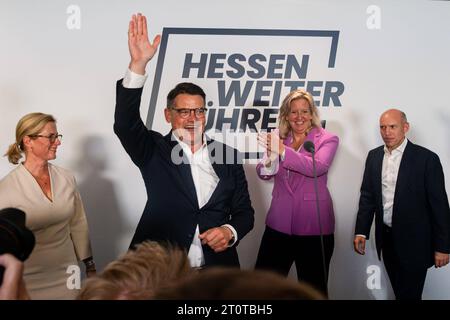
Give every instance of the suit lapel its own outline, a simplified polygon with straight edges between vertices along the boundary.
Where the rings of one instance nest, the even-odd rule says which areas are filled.
[[[294,180],[291,187],[289,183],[288,179],[285,179],[288,189],[291,193],[295,192],[298,186],[303,184],[305,177],[304,175],[298,175],[297,174],[298,178]],[[317,146],[317,142],[322,134],[322,132],[315,128],[310,131],[305,139],[305,143],[307,141],[312,141]],[[299,152],[308,156],[312,159],[312,155],[303,148],[303,146],[302,146]]]
[[[382,196],[382,170],[384,154],[384,147],[382,146],[375,152],[374,157],[374,169],[373,167],[374,173],[374,185],[376,198],[378,201],[379,212],[383,213]]]
[[[214,140],[213,140],[206,136],[209,159],[216,174],[220,180],[227,174],[227,166],[223,165],[226,164],[227,160],[231,161],[234,160],[230,157],[228,160],[227,157],[225,145]]]
[[[192,176],[190,165],[188,160],[181,147],[176,140],[172,140],[172,132],[168,132],[170,133],[164,137],[166,142],[169,147],[164,153],[168,159],[168,163],[175,167],[174,173],[175,171],[174,177],[176,184],[180,189],[189,199],[192,203],[194,207],[198,208],[198,203],[196,191]],[[181,164],[175,164],[171,158],[172,152],[175,148],[179,149],[179,154],[182,158]]]
[[[411,172],[411,168],[413,157],[413,153],[412,151],[413,145],[409,140],[405,148],[404,153],[401,160],[398,174],[396,183],[394,199],[394,205],[393,212],[396,212],[395,208],[398,204],[398,203],[402,198],[402,194],[404,190],[408,185],[408,178]]]
[[[208,153],[211,164],[219,180],[216,187],[207,203],[206,202],[205,207],[210,203],[214,203],[215,200],[220,193],[221,188],[222,190],[222,185],[228,173],[228,168],[229,168],[226,164],[227,158],[225,145],[214,140],[213,140],[206,136],[207,142]]]
[[[284,172],[284,177],[282,177],[282,182],[285,186],[286,190],[292,195],[293,194],[293,190],[289,182],[289,175],[291,174],[288,169],[285,169],[280,162],[279,166],[279,170],[283,170],[285,173]],[[283,140],[283,144],[286,146],[290,146],[290,145],[292,141],[292,137],[293,136],[289,135]]]

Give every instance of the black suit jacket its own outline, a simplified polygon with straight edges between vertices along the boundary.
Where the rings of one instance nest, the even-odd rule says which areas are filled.
[[[439,157],[429,150],[408,141],[401,162],[398,174],[394,198],[392,221],[392,232],[394,247],[402,264],[409,267],[429,267],[434,264],[434,251],[449,253],[450,245],[450,213],[449,204],[446,192],[443,172]],[[368,239],[372,222],[375,214],[375,233],[378,256],[380,259],[383,240],[382,236],[383,222],[382,188],[381,183],[382,166],[384,153],[383,145],[370,151],[367,157],[362,185],[355,230],[355,234],[364,234]]]
[[[126,151],[140,170],[145,184],[148,199],[143,213],[132,240],[130,247],[146,240],[169,242],[178,246],[188,251],[198,224],[200,233],[214,227],[220,226],[227,223],[234,227],[240,240],[253,228],[254,220],[254,211],[251,205],[245,174],[241,163],[242,158],[236,150],[214,140],[208,140],[207,144],[213,168],[219,178],[219,182],[207,204],[200,208],[198,202],[189,164],[183,161],[173,162],[171,156],[178,160],[182,159],[183,155],[182,148],[176,141],[172,141],[170,133],[164,136],[157,132],[147,129],[141,119],[139,111],[142,89],[130,89],[124,88],[120,79],[117,83],[115,117],[114,130]],[[238,266],[239,262],[236,249],[237,244],[220,253],[216,253],[208,246],[203,246],[206,266],[221,265]],[[225,164],[221,155],[227,156],[231,164]]]

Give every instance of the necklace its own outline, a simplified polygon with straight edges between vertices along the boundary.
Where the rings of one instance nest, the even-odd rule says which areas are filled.
[[[50,181],[50,177],[48,176],[41,177],[35,176],[33,174],[33,176],[40,186],[45,187],[47,187],[48,186]]]
[[[28,169],[25,163],[23,163],[24,168],[28,171],[38,184],[40,188],[46,197],[52,202],[53,202],[52,192],[50,182],[51,182],[50,177],[49,169],[42,171],[44,172],[41,177],[39,175],[33,174],[32,170]]]
[[[46,176],[42,177],[33,176],[46,197],[51,201],[53,202],[51,190],[50,181],[50,176]]]

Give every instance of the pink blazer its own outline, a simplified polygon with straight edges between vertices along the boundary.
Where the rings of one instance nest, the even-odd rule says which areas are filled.
[[[291,235],[320,235],[316,204],[316,197],[314,187],[312,155],[301,147],[298,152],[288,146],[293,138],[289,136],[284,141],[286,148],[284,160],[280,160],[278,167],[274,174],[267,174],[263,164],[265,159],[260,162],[256,168],[258,176],[265,181],[274,178],[274,184],[271,203],[266,220],[267,226],[280,232]],[[334,234],[335,222],[332,199],[327,186],[327,174],[335,155],[340,140],[336,135],[332,134],[321,128],[313,128],[305,139],[314,142],[316,152],[315,156],[318,185],[320,216],[323,234]]]

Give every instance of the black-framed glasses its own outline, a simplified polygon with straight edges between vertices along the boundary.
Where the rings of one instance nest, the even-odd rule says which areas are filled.
[[[204,107],[197,108],[193,109],[183,108],[172,108],[172,107],[169,109],[176,111],[180,117],[184,119],[188,118],[191,114],[191,112],[194,112],[196,118],[201,118],[205,117],[207,109]]]
[[[51,134],[48,136],[42,135],[36,134],[38,135],[32,135],[29,137],[36,137],[34,138],[40,137],[49,139],[50,143],[54,143],[56,140],[57,138],[60,142],[62,139],[63,135],[61,134]]]

